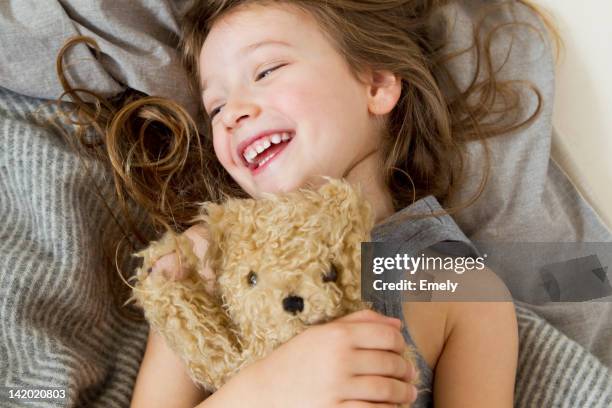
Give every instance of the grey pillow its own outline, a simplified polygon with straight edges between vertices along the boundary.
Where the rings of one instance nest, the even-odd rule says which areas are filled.
[[[176,19],[188,0],[134,0],[126,1],[104,0],[73,0],[47,1],[42,5],[34,1],[7,0],[0,2],[0,36],[2,44],[0,48],[0,86],[25,95],[46,99],[56,99],[62,91],[55,72],[55,63],[58,52],[67,39],[81,34],[95,38],[101,50],[100,58],[96,59],[94,53],[84,44],[77,45],[67,56],[67,72],[72,83],[109,97],[119,93],[128,85],[132,88],[148,94],[172,98],[181,103],[192,113],[196,113],[197,105],[186,90],[187,77],[178,60],[176,49],[179,27]]]

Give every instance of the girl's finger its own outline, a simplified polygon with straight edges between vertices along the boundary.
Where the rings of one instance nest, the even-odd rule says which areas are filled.
[[[376,376],[354,376],[347,384],[347,389],[342,390],[342,394],[346,400],[362,400],[366,401],[396,404],[410,403],[416,400],[417,394],[416,388],[411,384],[392,378]]]
[[[393,352],[377,350],[358,350],[352,357],[350,370],[353,375],[372,375],[392,377],[405,381],[412,381],[416,375],[411,363],[399,355]]]
[[[398,408],[398,404],[377,403],[362,401],[343,401],[340,405],[340,407],[345,408]]]
[[[399,319],[385,316],[372,310],[367,309],[356,312],[346,315],[335,320],[338,322],[377,322],[389,324],[399,328],[401,327],[401,322]]]
[[[394,352],[401,355],[406,349],[406,344],[402,335],[398,329],[392,325],[387,324],[363,322],[357,323],[349,323],[349,340],[353,348],[358,349],[364,349],[385,350]]]
[[[208,232],[206,228],[203,224],[197,224],[192,226],[184,232],[184,235],[192,241],[193,245],[193,252],[200,260],[204,259],[208,246]]]
[[[155,275],[161,274],[167,279],[176,280],[180,280],[183,276],[184,271],[180,271],[178,257],[176,252],[172,252],[174,253],[167,254],[158,259],[154,264],[151,269],[150,274]]]

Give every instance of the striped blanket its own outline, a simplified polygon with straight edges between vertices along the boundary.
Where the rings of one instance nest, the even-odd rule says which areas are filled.
[[[612,407],[612,379],[610,370],[584,348],[561,333],[554,327],[525,306],[517,305],[516,309],[519,329],[519,358],[515,394],[515,407],[587,407],[608,408]]]

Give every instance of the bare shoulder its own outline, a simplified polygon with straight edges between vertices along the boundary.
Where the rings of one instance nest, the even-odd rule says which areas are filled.
[[[489,330],[500,334],[505,332],[512,338],[516,330],[516,318],[510,293],[501,279],[491,269],[486,268],[458,273],[452,270],[442,270],[414,275],[415,287],[429,288],[425,296],[415,296],[418,301],[404,302],[403,312],[412,338],[419,352],[430,367],[435,368],[452,333],[482,330]]]
[[[511,294],[504,283],[491,269],[484,267],[483,269],[470,271],[460,274],[449,272],[441,272],[437,274],[436,280],[451,280],[457,284],[453,297],[438,293],[433,298],[447,302],[447,314],[449,329],[456,328],[460,325],[474,326],[483,324],[491,327],[492,322],[485,322],[482,318],[488,315],[494,315],[502,317],[514,318],[515,313]]]
[[[498,406],[511,408],[512,404],[518,352],[518,331],[514,306],[509,292],[502,280],[491,269],[486,268],[476,271],[460,273],[453,271],[427,272],[426,282],[441,284],[429,293],[429,301],[404,303],[403,311],[417,349],[434,372],[434,390],[444,390],[444,393],[433,392],[437,407],[463,406],[480,407]],[[452,292],[450,282],[457,284]]]
[[[431,369],[435,368],[437,361],[442,350],[447,336],[447,332],[448,304],[441,302],[403,302],[403,312],[408,329],[418,351]]]

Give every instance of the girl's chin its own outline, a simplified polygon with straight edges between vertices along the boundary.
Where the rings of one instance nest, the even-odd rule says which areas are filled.
[[[263,194],[267,193],[272,194],[277,194],[295,191],[304,185],[285,174],[280,177],[280,179],[276,177],[267,177],[256,181],[254,187],[254,191],[250,192],[250,195],[256,198],[261,198]]]
[[[289,192],[297,190],[300,187],[293,187],[285,185],[281,186],[277,185],[264,185],[266,186],[261,186],[257,189],[257,193],[256,193],[259,198],[263,197],[263,194],[280,194]]]

